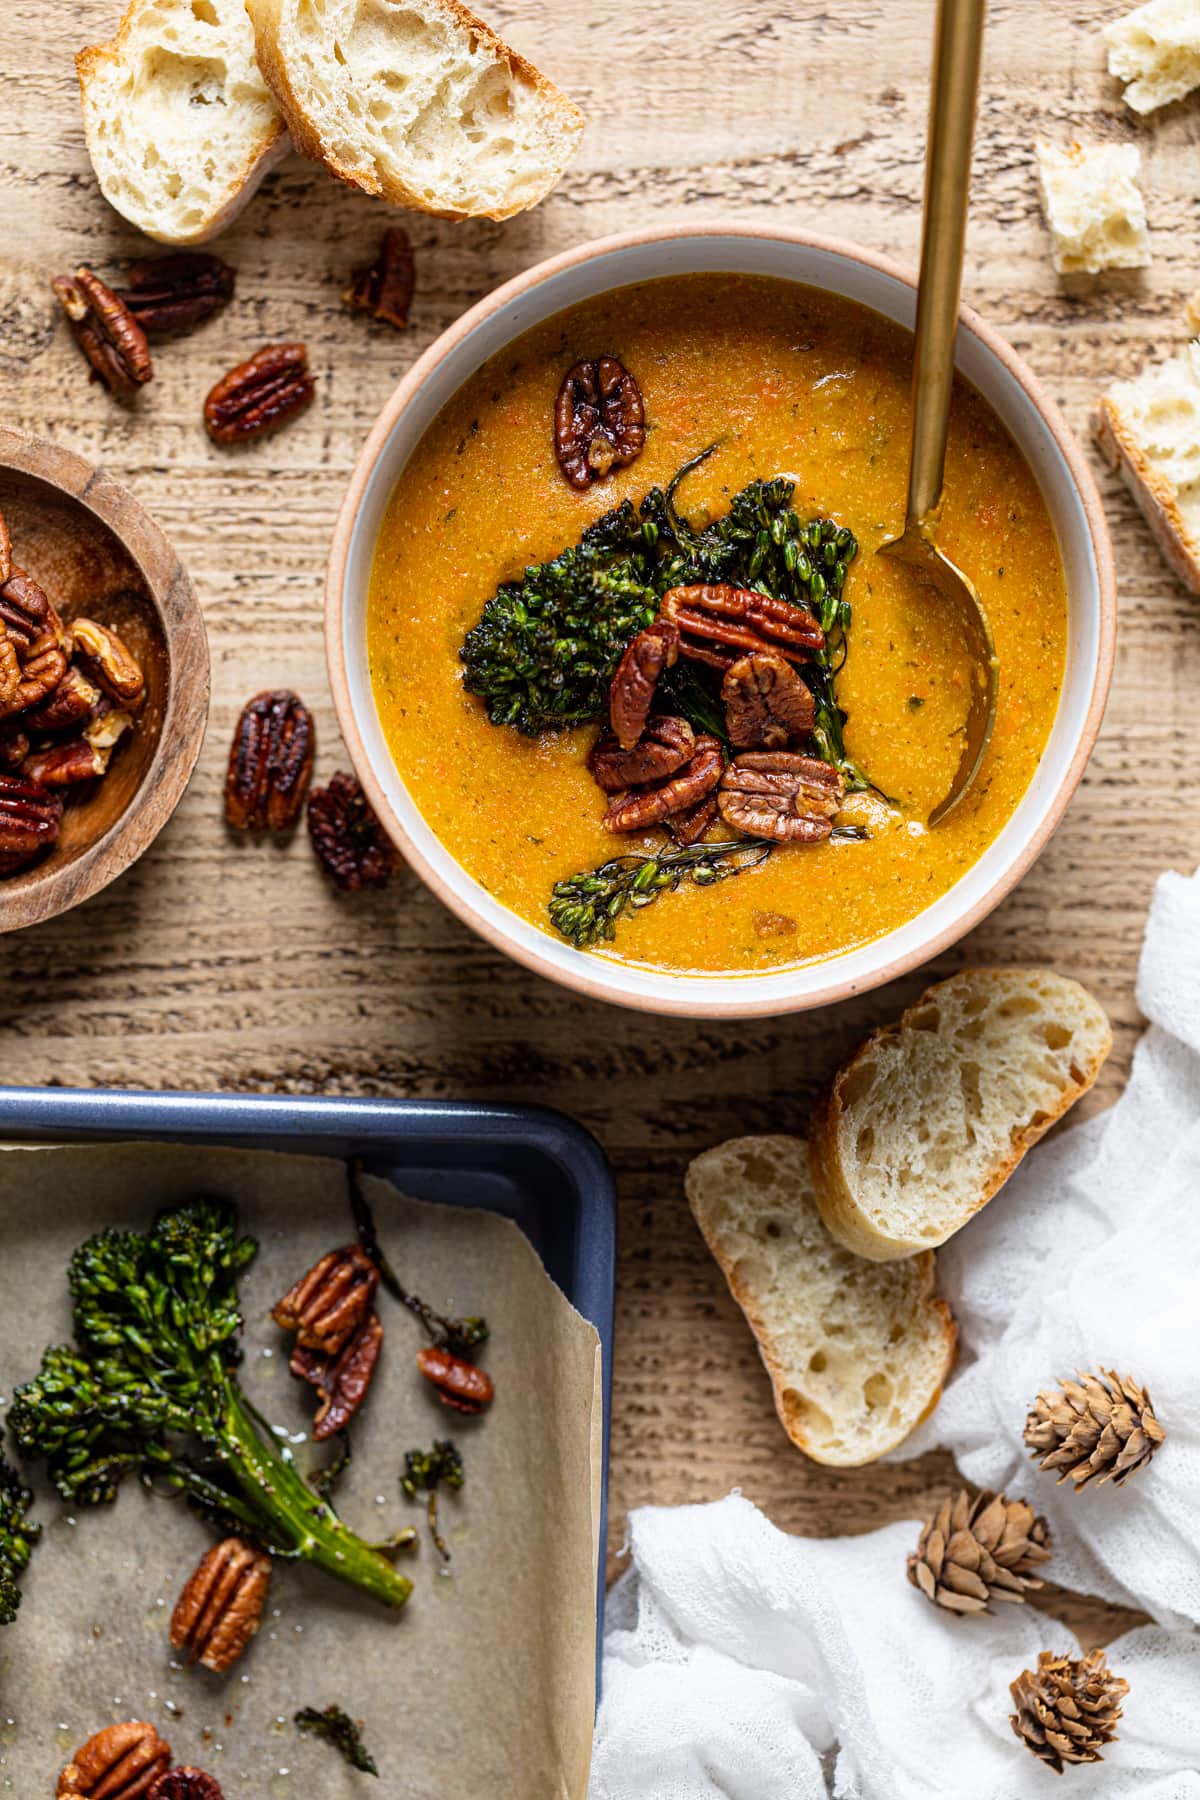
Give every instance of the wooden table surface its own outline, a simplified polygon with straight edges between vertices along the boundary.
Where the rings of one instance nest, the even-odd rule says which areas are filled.
[[[621,0],[497,1],[487,15],[580,100],[591,121],[581,154],[558,191],[532,214],[503,225],[409,220],[420,272],[412,326],[404,336],[346,314],[338,299],[349,266],[369,259],[388,212],[293,156],[218,246],[238,270],[238,301],[218,320],[157,356],[154,384],[129,412],[91,385],[50,299],[49,277],[85,259],[105,273],[149,247],[101,201],[84,149],[71,52],[111,33],[117,0],[48,7],[43,0],[10,0],[0,11],[0,219],[0,387],[5,419],[71,446],[122,476],[171,536],[197,584],[212,641],[212,725],[195,779],[173,822],[137,867],[91,903],[52,924],[0,940],[3,1079],[17,1082],[544,1101],[571,1112],[597,1134],[618,1170],[621,1212],[610,1551],[615,1558],[631,1505],[717,1498],[736,1483],[790,1531],[859,1531],[917,1513],[950,1471],[947,1458],[833,1474],[809,1463],[783,1439],[753,1344],[688,1216],[680,1184],[690,1155],[734,1132],[803,1129],[813,1089],[864,1029],[896,1013],[923,977],[814,1016],[718,1025],[660,1020],[585,1003],[513,966],[469,933],[406,872],[385,893],[341,898],[320,874],[303,835],[284,847],[231,840],[221,821],[221,783],[231,728],[242,701],[264,686],[294,686],[318,715],[320,777],[345,764],[326,690],[321,634],[322,570],[334,515],[363,434],[398,377],[442,328],[497,283],[566,245],[640,224],[746,217],[835,233],[916,262],[930,0],[731,0],[717,7]],[[1081,435],[1101,385],[1183,342],[1183,301],[1200,282],[1196,182],[1200,105],[1185,103],[1139,125],[1104,72],[1098,26],[1118,8],[1107,0],[1053,0],[1038,8],[992,0],[966,294],[1043,376]],[[1118,1045],[1091,1105],[1109,1103],[1121,1086],[1140,1024],[1132,990],[1143,921],[1157,872],[1200,859],[1195,704],[1200,668],[1196,604],[1169,575],[1125,492],[1101,474],[1120,573],[1121,631],[1113,696],[1095,758],[1059,832],[1019,890],[929,974],[980,961],[1042,960],[1089,983],[1113,1016]],[[1150,269],[1089,284],[1055,278],[1036,197],[1030,145],[1042,133],[1139,142],[1155,255]],[[217,375],[264,340],[306,339],[320,389],[309,415],[273,440],[234,454],[211,447],[200,426],[201,399]],[[1115,1628],[1101,1609],[1072,1608],[1094,1636]]]

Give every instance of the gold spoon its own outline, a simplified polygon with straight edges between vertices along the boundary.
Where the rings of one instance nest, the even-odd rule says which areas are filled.
[[[932,77],[913,375],[913,419],[905,525],[900,536],[881,546],[881,552],[902,559],[915,573],[921,589],[920,604],[941,604],[950,611],[965,643],[971,666],[971,691],[961,758],[949,791],[930,814],[929,825],[937,825],[961,799],[979,772],[994,724],[998,689],[998,664],[987,614],[972,581],[935,546],[935,534],[942,491],[960,297],[972,150],[980,66],[985,0],[939,0]]]

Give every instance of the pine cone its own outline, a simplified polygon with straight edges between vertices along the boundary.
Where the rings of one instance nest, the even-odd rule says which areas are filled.
[[[1034,1754],[1056,1773],[1063,1773],[1064,1765],[1102,1762],[1101,1749],[1116,1738],[1116,1722],[1121,1716],[1120,1700],[1129,1692],[1129,1683],[1109,1670],[1103,1650],[1095,1648],[1081,1660],[1040,1652],[1036,1671],[1025,1669],[1009,1688],[1018,1711],[1009,1717],[1013,1731]]]
[[[973,1500],[965,1489],[947,1497],[922,1530],[917,1550],[909,1555],[907,1565],[908,1580],[936,1604],[961,1615],[988,1612],[991,1600],[1022,1603],[1027,1591],[1044,1585],[1030,1572],[1049,1558],[1049,1528],[1026,1502],[983,1493]]]
[[[1148,1393],[1129,1376],[1121,1377],[1107,1369],[1099,1375],[1078,1373],[1077,1381],[1064,1380],[1060,1391],[1040,1393],[1027,1418],[1023,1439],[1043,1470],[1060,1470],[1059,1482],[1071,1477],[1077,1491],[1093,1480],[1098,1485],[1111,1478],[1117,1487],[1149,1461],[1166,1436],[1154,1414]]]

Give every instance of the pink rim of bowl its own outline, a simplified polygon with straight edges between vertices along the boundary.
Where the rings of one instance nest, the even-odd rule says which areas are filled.
[[[334,701],[349,754],[369,799],[406,859],[440,899],[485,939],[530,969],[587,996],[662,1014],[711,1018],[774,1015],[834,1003],[883,984],[929,961],[980,922],[1020,880],[1053,833],[1082,775],[1099,730],[1111,678],[1116,632],[1116,587],[1109,537],[1098,493],[1077,443],[1055,405],[1023,361],[976,314],[963,309],[957,349],[958,368],[988,399],[1020,445],[1040,484],[1055,524],[1067,572],[1069,627],[1067,670],[1052,735],[1029,789],[1003,830],[953,888],[906,924],[869,943],[813,963],[759,974],[689,974],[650,968],[575,949],[524,920],[485,891],[442,846],[409,796],[378,724],[367,661],[365,621],[371,562],[382,516],[398,475],[440,409],[484,361],[540,321],[592,295],[640,281],[684,273],[725,272],[771,275],[855,299],[911,329],[915,314],[915,278],[890,260],[836,240],[773,228],[729,223],[622,235],[592,242],[539,264],[472,307],[422,355],[385,404],[360,453],[335,527],[326,585],[326,650]]]

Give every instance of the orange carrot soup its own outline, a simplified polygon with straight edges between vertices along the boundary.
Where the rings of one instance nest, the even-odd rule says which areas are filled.
[[[467,873],[516,914],[590,953],[675,971],[756,973],[829,957],[903,925],[949,889],[997,836],[1027,790],[1055,718],[1067,649],[1067,596],[1056,534],[1032,472],[996,414],[970,386],[958,383],[952,410],[938,545],[973,578],[991,620],[1001,673],[996,727],[978,781],[941,824],[926,823],[958,769],[969,695],[964,649],[939,606],[923,602],[904,566],[878,552],[903,523],[910,421],[911,336],[852,301],[769,278],[714,274],[651,281],[595,297],[535,327],[471,376],[427,431],[391,495],[375,552],[368,608],[368,650],[376,704],[396,766],[423,817]]]

